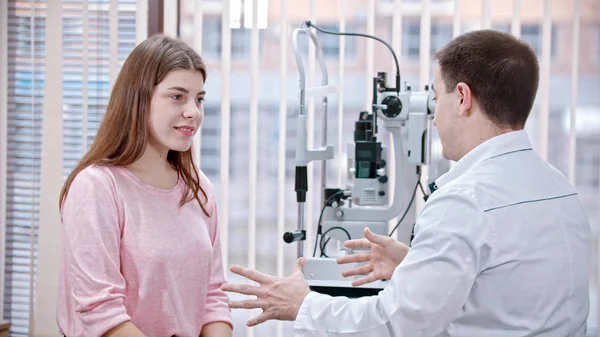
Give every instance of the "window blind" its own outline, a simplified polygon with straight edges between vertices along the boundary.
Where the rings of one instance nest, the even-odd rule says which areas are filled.
[[[104,115],[109,96],[110,55],[109,44],[109,14],[110,0],[89,0],[87,11],[87,63],[82,56],[85,52],[83,42],[81,38],[85,22],[82,20],[85,8],[84,2],[79,0],[64,0],[63,25],[63,93],[64,97],[63,112],[63,178],[64,180],[77,164],[79,160],[93,142],[101,121]],[[136,0],[120,0],[118,4],[118,70],[122,67],[124,61],[136,44]],[[83,93],[84,83],[87,88],[87,99]]]
[[[6,217],[5,223],[6,233],[3,317],[12,323],[10,336],[27,336],[31,327],[35,302],[35,286],[40,200],[40,179],[44,85],[45,30],[46,0],[8,0],[8,59]],[[63,0],[63,66],[62,70],[63,82],[63,180],[68,175],[93,141],[105,110],[109,94],[109,20],[110,0],[91,0],[85,1]],[[118,70],[136,43],[136,0],[118,0]]]
[[[41,138],[42,108],[44,87],[45,19],[44,15],[45,1],[41,0],[28,2],[13,0],[8,0],[8,50],[7,147],[6,234],[4,296],[4,318],[12,321],[11,336],[27,336],[35,281],[35,267],[38,224]]]

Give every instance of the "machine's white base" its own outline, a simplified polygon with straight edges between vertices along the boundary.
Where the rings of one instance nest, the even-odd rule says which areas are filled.
[[[305,278],[312,290],[329,295],[336,296],[358,297],[375,295],[386,287],[389,281],[377,281],[357,287],[352,286],[351,282],[356,279],[363,277],[361,275],[345,278],[341,275],[344,270],[351,269],[363,265],[358,263],[345,264],[341,265],[337,263],[336,259],[332,258],[308,258],[303,270]]]

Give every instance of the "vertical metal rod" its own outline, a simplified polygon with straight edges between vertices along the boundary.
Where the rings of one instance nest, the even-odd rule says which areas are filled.
[[[345,163],[341,161],[344,159],[343,145],[343,124],[344,98],[343,91],[345,59],[345,38],[342,34],[339,38],[340,40],[339,68],[338,99],[338,113],[337,128],[338,132],[337,141],[337,156],[339,171],[338,169],[337,182],[337,186],[342,188],[344,173],[341,168],[345,168]],[[338,0],[339,17],[340,21],[339,26],[341,31],[346,31],[345,0]]]
[[[31,204],[29,224],[30,224],[29,239],[29,287],[28,292],[29,300],[28,304],[29,308],[28,313],[28,317],[29,333],[32,333],[34,329],[34,312],[35,306],[34,295],[35,283],[34,272],[35,242],[35,192],[38,188],[35,175],[36,171],[34,164],[34,160],[32,157],[31,162],[32,181],[31,192]],[[36,26],[35,18],[36,14],[37,1],[31,0],[30,3],[31,8],[30,15],[30,39],[31,43],[30,48],[30,58],[32,74],[30,102],[31,102],[30,109],[32,116],[31,124],[32,130],[36,130],[35,119],[35,111],[36,81],[37,77],[36,70],[36,52],[35,48],[36,42],[35,36]],[[35,153],[35,136],[33,136],[32,149],[32,153]],[[48,35],[48,29],[45,34]]]
[[[374,39],[368,39],[364,42],[366,42],[366,68],[365,66],[366,74],[365,83],[367,83],[366,87],[365,100],[365,107],[366,111],[372,111],[373,93],[372,83],[375,76],[374,63]],[[368,1],[366,17],[367,34],[374,35],[375,27],[375,0],[370,0]]]
[[[539,116],[539,138],[538,151],[540,155],[544,160],[548,159],[549,106],[551,58],[551,46],[552,24],[551,10],[552,8],[552,0],[545,0],[544,5],[544,13],[542,35],[542,50],[540,70],[540,82],[539,97],[540,101]]]
[[[119,59],[118,54],[118,44],[119,38],[118,34],[119,20],[119,0],[111,0],[109,8],[109,92],[111,92],[114,84],[116,80],[118,73],[118,63]]]
[[[256,226],[257,196],[258,132],[258,82],[260,61],[259,56],[259,41],[258,18],[258,0],[252,0],[252,7],[251,49],[251,77],[250,100],[249,133],[249,179],[248,196],[249,200],[248,211],[248,268],[252,269],[256,269]],[[255,331],[251,327],[247,327],[247,337],[253,337]],[[248,318],[255,316],[254,312],[248,311]]]
[[[230,163],[230,137],[231,119],[230,102],[231,56],[231,39],[230,18],[230,0],[224,0],[223,5],[221,35],[221,70],[222,74],[221,93],[221,123],[220,128],[221,132],[220,143],[220,197],[219,204],[220,210],[219,215],[223,261],[224,266],[228,266],[229,250],[229,187],[230,177],[229,173]]]
[[[287,80],[287,57],[288,31],[287,0],[281,0],[281,25],[280,48],[280,95],[279,118],[278,166],[278,181],[277,234],[277,238],[282,238],[285,230],[285,218],[286,200],[285,196],[286,192],[285,186],[286,170],[286,149],[287,127],[287,98],[286,94]],[[282,239],[277,240],[277,274],[280,278],[284,276],[284,243]],[[283,337],[283,323],[280,321],[277,322],[276,337]]]
[[[328,101],[327,97],[324,97],[322,103],[322,110],[321,131],[320,135],[321,139],[321,146],[324,147],[327,145],[327,109]],[[326,169],[327,165],[326,160],[321,160],[321,172],[320,193],[321,199],[319,204],[323,207],[325,202],[325,198],[324,193],[326,186],[326,179],[327,173]]]
[[[8,8],[8,3],[5,1],[0,1],[0,97],[8,97]],[[8,179],[7,175],[8,167],[7,162],[8,158],[7,137],[8,108],[6,98],[0,101],[0,197],[5,201]],[[3,244],[0,247],[0,284],[3,284],[5,277],[5,271],[6,235],[6,202],[0,202],[0,240]],[[4,286],[0,286],[0,313],[0,317],[4,317]]]
[[[304,203],[299,201],[298,206],[298,218],[299,230],[304,230]],[[297,253],[297,257],[299,258],[303,256],[304,254],[304,240],[303,242],[302,240],[298,242]],[[308,240],[308,235],[307,238]]]
[[[519,38],[520,38],[521,24],[521,16],[522,0],[514,0],[513,3],[513,11],[511,27],[511,33],[514,37]]]
[[[88,1],[84,0],[82,2],[82,33],[83,37],[82,44],[82,155],[86,154],[88,147],[88,96],[89,62],[89,48],[88,44],[89,40],[89,20]]]
[[[136,0],[136,19],[135,23],[136,27],[136,45],[142,42],[147,39],[148,35],[148,0]]]
[[[481,21],[481,28],[484,29],[489,29],[491,28],[492,20],[492,0],[482,0]]]
[[[193,40],[193,47],[201,56],[203,51],[202,49],[203,39],[203,15],[204,17],[203,9],[204,7],[203,0],[195,0],[195,4],[193,10],[193,29],[194,33]],[[193,152],[193,158],[197,166],[197,167],[201,167],[201,158],[202,136],[202,128],[199,128],[193,138],[193,144],[192,148]]]
[[[579,68],[580,22],[581,0],[575,0],[573,20],[573,36],[571,80],[572,81],[571,94],[570,125],[569,170],[569,180],[573,186],[576,186],[576,144],[577,138],[576,119],[578,95]]]
[[[163,33],[168,36],[174,38],[178,38],[178,24],[179,26],[178,17],[178,11],[179,5],[178,7],[179,0],[161,0],[164,2],[163,9]]]
[[[431,0],[422,0],[423,10],[421,15],[420,28],[420,53],[419,66],[420,70],[419,75],[419,90],[423,90],[425,86],[431,83],[430,68],[431,70],[431,58],[430,54],[431,40]],[[416,214],[420,213],[424,206],[423,193],[418,189],[416,196],[415,206]],[[427,186],[429,178],[429,162],[421,168],[421,183],[425,186]],[[428,148],[431,141],[431,132],[427,131],[427,142]]]
[[[314,166],[312,162],[306,164],[307,168],[307,186],[308,190],[306,194],[306,202],[302,207],[302,211],[305,207],[306,215],[303,213],[301,222],[302,226],[300,229],[306,229],[306,238],[312,238],[316,231],[316,227],[313,223],[313,201],[315,196],[313,180],[314,176]],[[314,148],[315,128],[315,102],[314,97],[310,96],[306,102],[307,106],[307,143],[309,148]],[[315,86],[316,66],[316,47],[307,35],[309,50],[308,61],[308,79],[306,83],[306,87]],[[316,22],[316,0],[310,0],[309,7],[309,17],[312,22]],[[311,251],[312,240],[299,241],[299,245],[305,246]]]
[[[454,0],[454,6],[453,27],[453,38],[454,38],[460,35],[461,29],[461,1],[459,0]]]

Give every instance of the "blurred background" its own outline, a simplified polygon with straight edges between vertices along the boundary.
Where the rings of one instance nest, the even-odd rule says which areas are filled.
[[[591,280],[590,336],[597,334],[597,248],[600,213],[600,0],[178,0],[0,0],[0,205],[0,265],[4,265],[0,279],[0,318],[11,322],[10,336],[55,336],[56,277],[60,247],[60,221],[56,207],[61,184],[93,141],[106,107],[110,90],[122,63],[136,44],[153,34],[162,33],[183,39],[200,53],[208,67],[204,123],[195,141],[197,162],[215,186],[219,204],[225,263],[254,267],[268,274],[288,275],[296,258],[296,244],[284,244],[280,235],[297,228],[297,208],[294,191],[295,117],[298,113],[298,73],[292,45],[292,31],[308,19],[324,29],[374,34],[390,43],[399,59],[403,82],[420,90],[432,81],[437,64],[431,55],[457,35],[477,29],[488,28],[515,34],[535,50],[541,62],[541,80],[537,99],[526,127],[536,150],[570,179],[579,192],[592,225],[594,240]],[[328,165],[327,186],[343,187],[346,168],[345,144],[352,140],[353,126],[359,112],[370,107],[372,78],[379,72],[387,72],[391,83],[395,69],[390,52],[382,44],[363,38],[319,34],[331,84],[337,85],[340,93],[329,100],[328,143],[336,145],[337,158]],[[291,323],[269,322],[252,329],[246,328],[247,311],[234,311],[235,336],[291,336]],[[311,167],[307,216],[308,240],[303,244],[311,252],[321,203],[318,190],[320,164]],[[423,180],[430,183],[453,165],[441,157],[439,142],[434,129],[430,164]],[[298,45],[304,58],[310,85],[319,85],[320,70],[315,65],[314,48],[303,38]],[[321,116],[320,103],[311,102],[309,109],[311,144],[320,144]],[[413,204],[405,223],[413,223],[423,203]],[[396,237],[406,242],[411,228],[403,225]],[[396,172],[398,177],[410,179],[412,172]],[[401,192],[407,202],[413,186]],[[226,278],[232,282],[242,281],[229,273]]]

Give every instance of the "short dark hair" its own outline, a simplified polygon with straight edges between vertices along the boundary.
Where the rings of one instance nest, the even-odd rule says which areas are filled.
[[[519,129],[524,127],[534,102],[539,82],[539,66],[537,56],[531,47],[509,34],[491,30],[477,30],[457,37],[442,49],[433,55],[438,59],[442,77],[447,91],[451,93],[459,82],[463,82],[468,85],[480,106],[489,118],[496,124]]]

